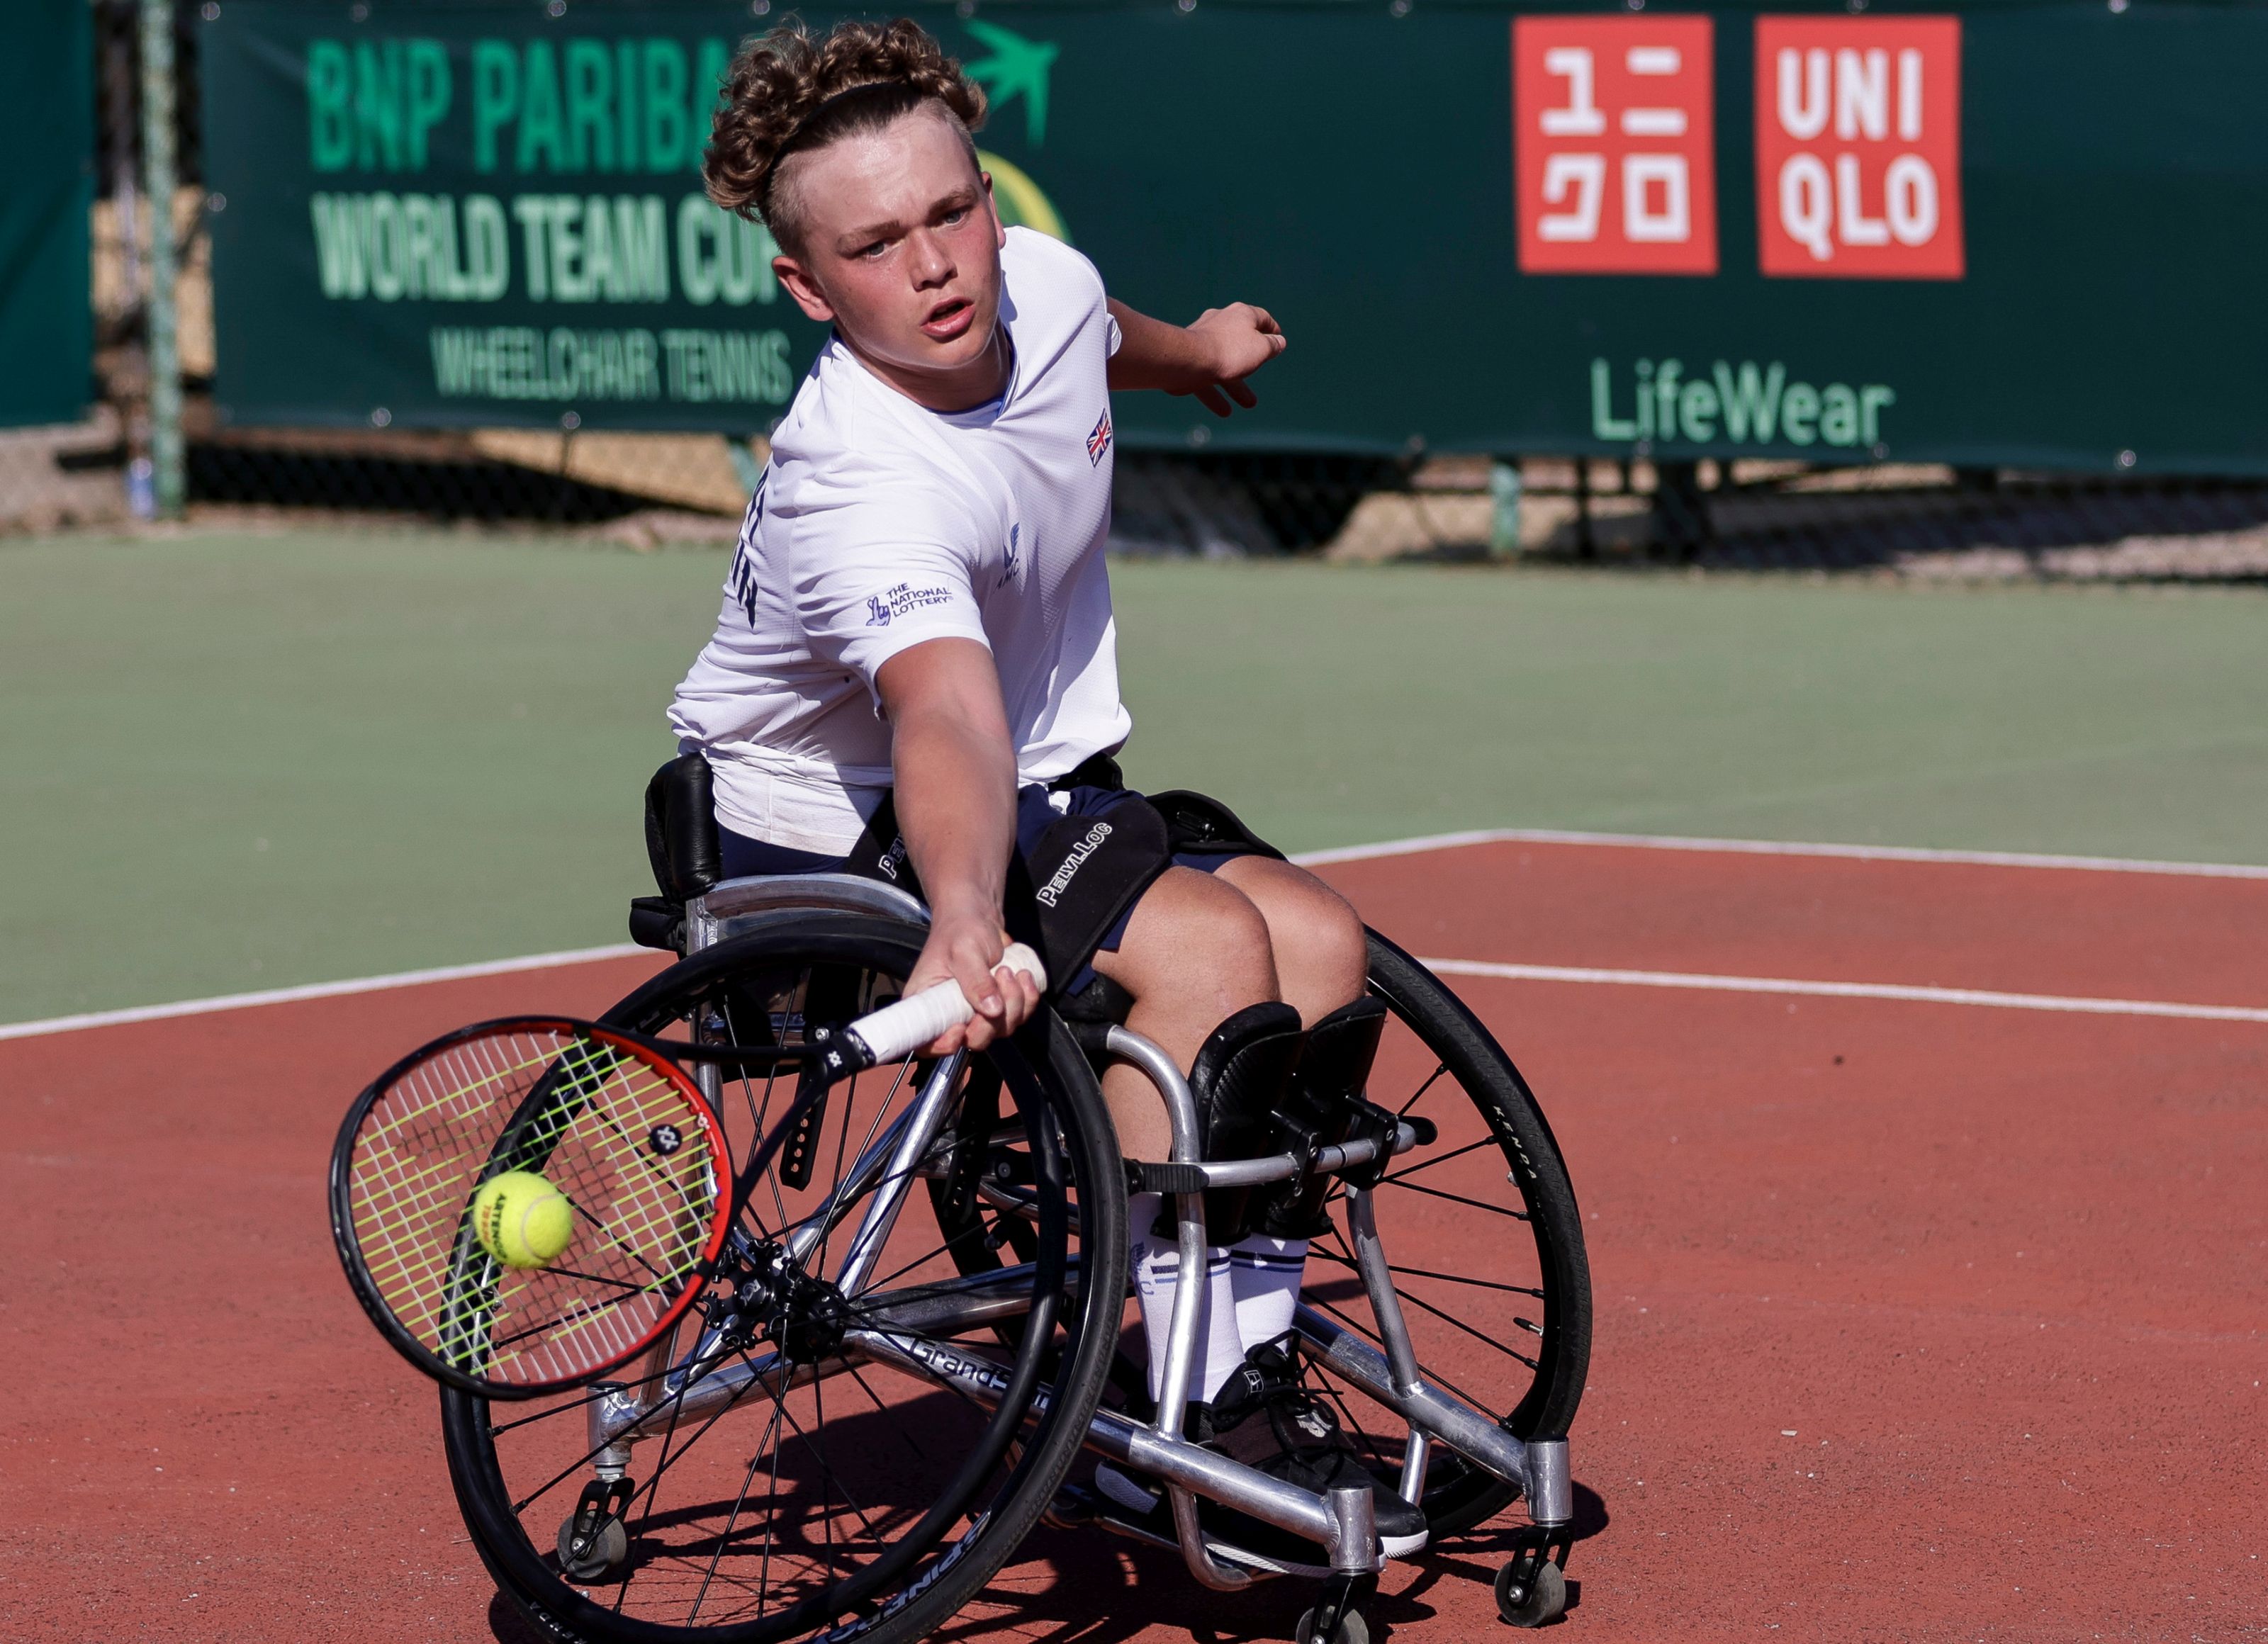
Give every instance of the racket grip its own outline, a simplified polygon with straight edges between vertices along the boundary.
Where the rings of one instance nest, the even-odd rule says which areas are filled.
[[[869,1065],[896,1061],[920,1049],[953,1027],[969,1020],[975,1011],[956,981],[948,980],[895,1002],[853,1023],[844,1031],[865,1051]],[[1045,972],[1038,956],[1026,944],[1010,943],[1004,952],[999,965],[1029,977],[1043,991],[1047,984]]]

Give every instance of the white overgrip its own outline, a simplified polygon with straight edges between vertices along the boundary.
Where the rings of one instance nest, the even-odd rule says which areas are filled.
[[[975,1011],[956,981],[948,980],[881,1009],[850,1024],[844,1031],[862,1044],[875,1064],[897,1061],[928,1045],[946,1031],[968,1020]],[[1044,969],[1037,955],[1025,943],[1010,943],[1001,956],[1000,966],[1029,977],[1042,992],[1047,985]]]

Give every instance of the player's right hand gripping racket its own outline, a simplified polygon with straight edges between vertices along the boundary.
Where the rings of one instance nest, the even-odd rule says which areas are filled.
[[[526,1398],[586,1384],[647,1351],[700,1300],[741,1203],[806,1105],[843,1076],[909,1056],[973,1014],[957,985],[948,981],[880,1009],[819,1043],[786,1049],[661,1044],[565,1017],[514,1017],[463,1028],[424,1046],[383,1073],[350,1108],[334,1150],[329,1186],[334,1239],[357,1297],[387,1340],[430,1376],[489,1398]],[[721,1127],[679,1057],[805,1065],[804,1095],[753,1148],[736,1181]],[[1001,963],[1045,982],[1036,955],[1012,943]],[[502,1230],[498,1220],[525,1215],[529,1226]]]

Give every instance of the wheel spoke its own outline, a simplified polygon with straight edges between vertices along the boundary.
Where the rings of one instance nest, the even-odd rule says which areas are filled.
[[[764,1547],[759,1575],[758,1619],[765,1614],[769,1595],[769,1576],[777,1524],[780,1448],[776,1442],[770,1450],[770,1472],[768,1493]]]
[[[779,1415],[776,1412],[767,1428],[758,1451],[751,1456],[740,1490],[723,1530],[720,1534],[688,1618],[688,1626],[696,1620],[732,1535],[754,1481],[761,1460],[775,1443],[779,1426]]]
[[[858,1518],[868,1539],[881,1545],[880,1538],[874,1532],[872,1518],[827,1461],[823,1435],[825,1422],[822,1398],[820,1395],[824,1382],[814,1382],[813,1386],[815,1405],[814,1427],[821,1435],[816,1437],[804,1429],[783,1404],[780,1413],[817,1458],[824,1479],[829,1480]]]
[[[1423,1277],[1543,1299],[1545,1292],[1531,1288],[1390,1264],[1388,1271],[1403,1275]],[[1310,1253],[1340,1265],[1359,1270],[1359,1264],[1335,1252],[1312,1250]]]
[[[586,1406],[612,1393],[645,1385],[667,1375],[671,1372],[666,1369],[634,1382],[608,1383],[568,1403],[549,1405],[532,1414],[506,1422],[488,1424],[484,1429],[490,1439],[535,1422],[549,1420]]]
[[[752,1157],[754,1150],[762,1148],[765,1136],[765,1119],[769,1114],[777,1078],[777,1066],[766,1068],[762,1107],[758,1107],[750,1087],[750,1082],[744,1074],[740,1080],[744,1102],[751,1114],[752,1128],[749,1144]],[[766,1178],[781,1222],[784,1227],[788,1218],[777,1180],[776,1164],[767,1170]],[[731,1003],[728,998],[721,1008],[728,1032],[739,1042],[739,1031],[733,1022]]]
[[[1419,1369],[1424,1380],[1428,1383],[1447,1391],[1494,1421],[1501,1419],[1490,1405],[1465,1391],[1428,1365],[1421,1364]],[[1385,1343],[1375,1332],[1319,1295],[1309,1298],[1317,1309],[1329,1315],[1383,1351]]]
[[[1418,1089],[1396,1112],[1396,1118],[1406,1117],[1409,1113],[1440,1079],[1449,1072],[1447,1062],[1443,1061]]]
[[[999,1226],[998,1216],[989,1227],[980,1220],[954,1235],[912,1261],[907,1263],[881,1278],[864,1285],[859,1293],[862,1297],[873,1295],[900,1277],[946,1253],[972,1237],[987,1234]]]
[[[643,1525],[652,1521],[660,1482],[671,1465],[671,1446],[674,1440],[686,1394],[691,1384],[690,1378],[681,1383],[673,1398],[668,1424],[664,1432],[660,1461],[642,1491],[646,1503],[639,1522]],[[635,1578],[635,1567],[626,1563],[613,1606],[617,1615],[622,1611]],[[629,1512],[637,1504],[635,1495],[622,1515],[626,1537],[629,1530]]]
[[[1396,1287],[1395,1293],[1401,1301],[1418,1307],[1509,1357],[1515,1359],[1532,1370],[1538,1368],[1537,1361],[1507,1347],[1440,1308]]]
[[[1525,1222],[1532,1221],[1532,1217],[1525,1212],[1514,1211],[1463,1196],[1412,1183],[1396,1180],[1394,1185],[1409,1191],[1455,1202],[1483,1211]]]
[[[873,1390],[858,1368],[847,1358],[842,1358],[848,1371],[880,1412],[886,1415],[890,1414],[890,1409]],[[901,1422],[897,1427],[900,1436],[918,1459],[926,1462],[929,1457]]]
[[[1383,1351],[1386,1346],[1381,1336],[1325,1301],[1318,1295],[1313,1298],[1316,1305],[1354,1329]],[[1440,1375],[1430,1366],[1422,1364],[1418,1367],[1427,1380],[1447,1389],[1477,1409],[1489,1413],[1491,1406]],[[1335,1259],[1350,1266],[1358,1266],[1340,1229],[1334,1223],[1329,1230],[1339,1244],[1339,1252]],[[1311,1252],[1331,1256],[1329,1251],[1317,1252],[1311,1244]],[[1397,1288],[1395,1294],[1399,1297],[1403,1294]]]
[[[1389,1174],[1381,1178],[1381,1184],[1398,1182],[1422,1171],[1429,1169],[1478,1149],[1500,1146],[1494,1137],[1489,1137],[1466,1145]]]
[[[1381,1471],[1388,1470],[1389,1464],[1381,1449],[1360,1421],[1330,1380],[1319,1375],[1319,1385],[1359,1436]]]

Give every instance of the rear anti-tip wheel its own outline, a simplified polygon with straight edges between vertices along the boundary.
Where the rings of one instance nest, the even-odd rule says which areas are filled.
[[[1310,1608],[1300,1615],[1294,1634],[1296,1644],[1370,1644],[1371,1635],[1367,1622],[1361,1611],[1351,1609],[1343,1612],[1330,1639],[1322,1639],[1316,1631],[1317,1608]]]
[[[1515,1559],[1502,1567],[1494,1581],[1495,1594],[1502,1620],[1516,1627],[1531,1628],[1543,1626],[1565,1613],[1567,1597],[1565,1577],[1557,1565],[1547,1560],[1540,1563],[1524,1583],[1520,1578],[1522,1560]]]

